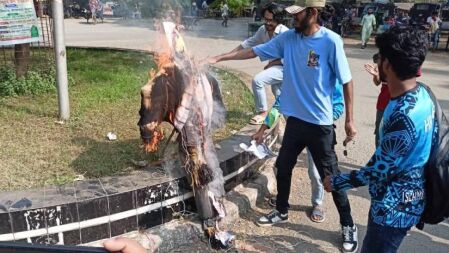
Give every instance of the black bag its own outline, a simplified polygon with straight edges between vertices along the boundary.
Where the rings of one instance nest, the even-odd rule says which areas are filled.
[[[425,202],[425,208],[419,223],[415,226],[419,229],[423,229],[425,223],[430,224],[437,224],[449,217],[449,123],[440,106],[435,96],[429,87],[423,84],[419,84],[426,88],[435,106],[435,115],[438,126],[437,139],[433,144],[430,156],[424,170],[426,199]]]

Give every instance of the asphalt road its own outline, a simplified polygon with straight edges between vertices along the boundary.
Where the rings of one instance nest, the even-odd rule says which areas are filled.
[[[238,234],[240,249],[245,252],[339,252],[338,215],[327,193],[325,204],[327,219],[322,225],[311,222],[307,216],[310,204],[310,184],[305,169],[294,170],[294,178],[299,178],[298,182],[294,182],[291,197],[292,210],[290,214],[290,223],[272,228],[259,228],[253,224],[258,216],[269,211],[269,206],[263,205],[244,215],[235,223],[231,230]],[[380,88],[373,86],[370,75],[365,72],[363,65],[369,62],[376,50],[372,44],[362,51],[358,41],[347,39],[345,43],[346,51],[349,60],[355,87],[354,117],[358,131],[357,139],[354,144],[349,146],[348,157],[343,157],[343,146],[339,144],[337,148],[341,169],[346,170],[357,169],[368,161],[374,150],[374,126],[377,96]],[[66,23],[66,45],[71,46],[104,47],[151,50],[157,50],[156,41],[157,35],[150,20],[137,20],[106,19],[104,24],[91,25],[82,20],[68,19]],[[231,19],[228,28],[221,27],[219,20],[202,20],[190,31],[184,31],[184,37],[189,51],[194,58],[199,59],[229,51],[247,37],[247,23],[249,19]],[[433,89],[447,115],[449,115],[449,53],[441,52],[429,53],[422,69],[423,74],[419,81],[426,83]],[[429,226],[423,231],[411,230],[400,249],[400,252],[449,252],[449,223],[444,223],[438,226]],[[354,218],[360,229],[360,238],[364,237],[369,207],[369,198],[366,188],[350,190],[350,197]],[[246,77],[252,76],[263,69],[264,64],[257,59],[242,61],[231,61],[219,64],[222,67],[245,73]],[[341,119],[338,125],[337,139],[341,143],[344,138],[343,124]],[[303,168],[304,164],[301,158],[297,168]],[[267,88],[267,94],[271,93]]]

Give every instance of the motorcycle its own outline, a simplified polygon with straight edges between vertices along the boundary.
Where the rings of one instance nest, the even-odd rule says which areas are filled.
[[[100,21],[102,22],[100,23],[104,23],[104,18],[103,11],[96,11],[96,16],[97,22]],[[87,21],[87,23],[89,23],[89,19],[92,19],[92,12],[90,10],[86,9],[85,10],[84,18],[85,17]]]
[[[85,17],[86,13],[86,9],[84,8],[82,8],[77,4],[73,5],[69,5],[66,9],[64,14],[65,18],[70,18],[72,17],[77,19],[83,17]]]
[[[352,22],[350,18],[346,16],[341,20],[342,21],[338,23],[340,27],[340,33],[341,37],[344,37],[350,34],[352,30],[352,26],[351,22]]]

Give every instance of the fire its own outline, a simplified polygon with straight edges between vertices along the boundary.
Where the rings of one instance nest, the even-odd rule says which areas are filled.
[[[145,152],[150,153],[154,152],[158,150],[159,143],[164,137],[163,131],[160,129],[156,129],[153,133],[151,140],[148,141],[144,141],[144,148]]]
[[[174,42],[170,40],[165,36],[159,36],[156,43],[158,49],[155,55],[155,60],[157,67],[156,71],[154,69],[150,71],[150,80],[154,80],[157,76],[162,75],[166,75],[167,73],[166,69],[173,67],[174,63],[173,50],[173,45],[170,45]],[[163,23],[159,23],[155,25],[157,30],[164,34]]]

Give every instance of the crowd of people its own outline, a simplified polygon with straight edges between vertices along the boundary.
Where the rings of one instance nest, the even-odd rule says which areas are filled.
[[[427,52],[427,34],[417,28],[393,26],[376,37],[375,44],[379,51],[373,58],[375,63],[366,66],[376,85],[383,85],[377,109],[375,142],[376,149],[369,162],[363,167],[348,174],[340,172],[334,147],[336,143],[334,120],[338,119],[338,101],[344,105],[346,138],[344,144],[354,139],[357,133],[353,116],[353,84],[351,72],[343,47],[343,40],[338,34],[323,26],[322,15],[326,2],[319,0],[298,1],[285,9],[294,18],[294,29],[282,32],[282,26],[276,22],[274,7],[264,9],[264,24],[255,35],[230,52],[209,58],[209,64],[230,60],[242,60],[256,57],[270,62],[262,73],[276,73],[262,78],[257,74],[253,81],[253,89],[258,113],[252,118],[250,123],[263,125],[253,137],[258,143],[262,141],[264,132],[282,114],[286,119],[285,133],[276,163],[277,196],[268,201],[275,209],[257,220],[257,225],[268,226],[288,221],[290,188],[292,181],[292,171],[301,152],[306,148],[310,154],[309,173],[314,188],[322,187],[332,193],[333,200],[339,214],[342,234],[342,248],[344,252],[356,252],[359,247],[357,227],[352,217],[350,203],[346,191],[354,187],[369,186],[371,201],[367,230],[361,252],[396,252],[408,231],[418,223],[424,208],[424,167],[429,157],[435,134],[434,106],[427,90],[416,81]],[[258,95],[258,88],[267,85],[275,86],[273,92],[277,99],[270,112],[260,100],[266,97]],[[312,198],[312,212],[310,220],[321,223],[325,216],[320,207],[322,199]],[[362,22],[373,27],[365,29],[364,47],[376,23],[374,17],[366,16]],[[338,98],[338,90],[342,90],[344,101]],[[312,174],[315,167],[318,180]],[[312,189],[312,193],[320,191]],[[367,15],[373,15],[371,10]]]
[[[258,226],[270,226],[288,221],[289,201],[292,179],[292,172],[302,151],[307,150],[312,193],[311,199],[312,211],[309,218],[318,224],[326,219],[322,205],[325,191],[331,192],[334,203],[340,218],[341,230],[341,247],[344,252],[355,252],[361,247],[361,253],[380,252],[397,252],[408,231],[419,222],[424,209],[425,198],[424,189],[424,169],[436,138],[435,106],[427,89],[415,79],[421,75],[421,68],[428,50],[428,32],[416,28],[393,25],[376,36],[375,43],[378,51],[365,66],[375,85],[381,87],[376,109],[374,144],[376,148],[371,158],[362,168],[341,174],[335,149],[336,141],[335,121],[344,113],[345,144],[355,139],[357,134],[353,112],[354,97],[353,92],[354,84],[350,67],[344,49],[344,42],[339,34],[326,27],[328,11],[323,0],[299,0],[287,8],[273,2],[264,7],[262,13],[264,23],[255,34],[230,51],[207,59],[208,64],[231,60],[243,60],[257,57],[268,62],[264,69],[253,78],[252,85],[256,107],[256,112],[249,123],[262,126],[252,137],[258,143],[263,142],[265,132],[282,116],[286,119],[285,132],[275,165],[277,186],[277,194],[267,201],[275,209],[257,219]],[[368,185],[371,200],[366,235],[360,247],[358,229],[352,216],[351,206],[347,190]],[[105,247],[110,251],[139,252],[143,249],[134,242],[123,238],[105,242]],[[377,23],[371,8],[362,20],[362,47],[365,47]],[[264,86],[271,86],[276,102],[269,109]],[[293,16],[294,28],[290,30],[282,24],[286,12]],[[433,15],[427,21],[434,33],[437,28],[439,20]],[[224,10],[222,26],[226,26],[226,14]]]

